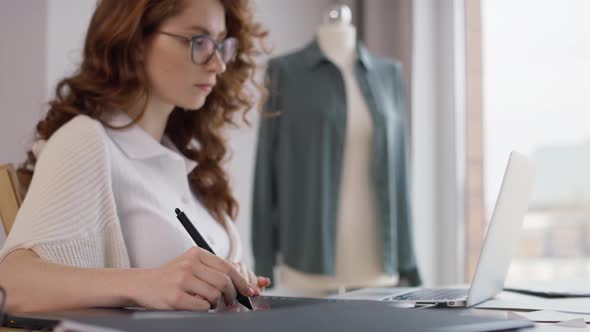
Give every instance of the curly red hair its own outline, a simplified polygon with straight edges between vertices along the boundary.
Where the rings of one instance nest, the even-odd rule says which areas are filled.
[[[50,108],[45,117],[36,126],[37,139],[49,139],[58,129],[77,115],[84,114],[99,120],[104,113],[119,109],[128,109],[137,98],[147,99],[148,81],[141,60],[143,41],[154,33],[162,22],[182,11],[182,0],[138,0],[132,1],[100,0],[88,28],[83,51],[83,60],[77,72],[59,82],[56,88],[56,96],[49,104]],[[254,105],[255,92],[267,93],[254,79],[256,64],[253,58],[265,51],[262,42],[267,35],[260,25],[254,21],[251,6],[248,0],[220,0],[225,9],[228,36],[238,38],[238,54],[235,61],[229,64],[225,73],[218,78],[218,83],[199,112],[188,112],[176,107],[169,118],[165,132],[184,155],[199,164],[189,176],[190,186],[219,223],[223,223],[226,215],[235,220],[238,213],[238,204],[231,192],[227,175],[222,166],[227,153],[227,146],[221,131],[227,124],[235,125],[234,114],[244,110],[243,119],[247,124],[246,114]],[[17,171],[24,185],[28,186],[33,175],[36,158],[30,150],[27,159]]]

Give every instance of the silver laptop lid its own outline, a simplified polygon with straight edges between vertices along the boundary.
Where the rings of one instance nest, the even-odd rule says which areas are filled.
[[[496,295],[503,289],[505,280],[526,212],[528,208],[528,203],[532,188],[534,176],[534,167],[531,161],[520,153],[513,151],[510,155],[498,196],[484,241],[467,301],[467,307],[472,306],[482,302]]]

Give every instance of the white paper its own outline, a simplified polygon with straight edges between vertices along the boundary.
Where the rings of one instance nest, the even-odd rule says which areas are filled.
[[[574,294],[590,294],[590,284],[588,283],[588,279],[566,279],[562,280],[540,281],[534,281],[512,282],[504,286],[510,288],[529,290],[544,293],[542,292],[549,293]]]
[[[53,331],[56,332],[124,332],[121,330],[115,329],[86,324],[76,322],[72,321],[64,320],[55,327]]]
[[[502,292],[495,297],[476,306],[479,309],[493,309],[516,310],[548,310],[573,313],[586,314],[590,314],[590,298],[570,298],[550,299],[527,295],[509,292]]]
[[[525,316],[520,313],[512,312],[507,312],[507,319],[525,320],[532,320]]]
[[[555,324],[558,326],[570,327],[575,328],[586,328],[586,324],[585,320],[581,318],[576,318],[578,319],[574,319],[562,322]]]
[[[549,310],[540,310],[542,311],[522,312],[515,313],[513,312],[508,313],[516,316],[511,317],[510,315],[507,317],[517,319],[521,317],[537,322],[557,322],[557,323],[570,321],[575,320],[580,320],[585,324],[586,322],[590,322],[590,314],[582,314],[562,312],[555,311]]]
[[[565,326],[560,326],[556,324],[545,324],[541,323],[543,324],[536,324],[534,330],[534,332],[583,332],[588,331],[588,328],[581,328]]]

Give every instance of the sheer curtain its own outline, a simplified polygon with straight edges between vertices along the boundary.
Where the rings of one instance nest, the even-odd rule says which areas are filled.
[[[413,0],[360,0],[357,5],[361,18],[359,22],[362,26],[360,30],[360,36],[372,52],[378,55],[394,58],[402,63],[404,71],[404,77],[407,95],[411,96],[411,90],[413,49]],[[411,111],[411,98],[408,98],[408,111]]]

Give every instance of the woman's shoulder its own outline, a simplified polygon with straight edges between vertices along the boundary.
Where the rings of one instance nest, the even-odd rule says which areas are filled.
[[[86,115],[78,115],[63,125],[53,134],[49,140],[49,143],[58,144],[62,146],[91,145],[104,145],[106,133],[103,126],[100,121],[97,120]]]
[[[50,156],[57,158],[65,158],[63,157],[73,158],[83,151],[105,151],[106,141],[106,136],[104,128],[100,121],[85,115],[77,115],[69,121],[61,126],[39,150],[38,157],[44,154],[46,158],[52,158]],[[98,155],[104,155],[102,152]]]
[[[104,129],[102,124],[96,119],[90,117],[89,115],[79,114],[63,125],[54,133],[54,137],[58,135],[72,138],[81,136],[85,138],[96,137],[100,138],[104,133]]]

